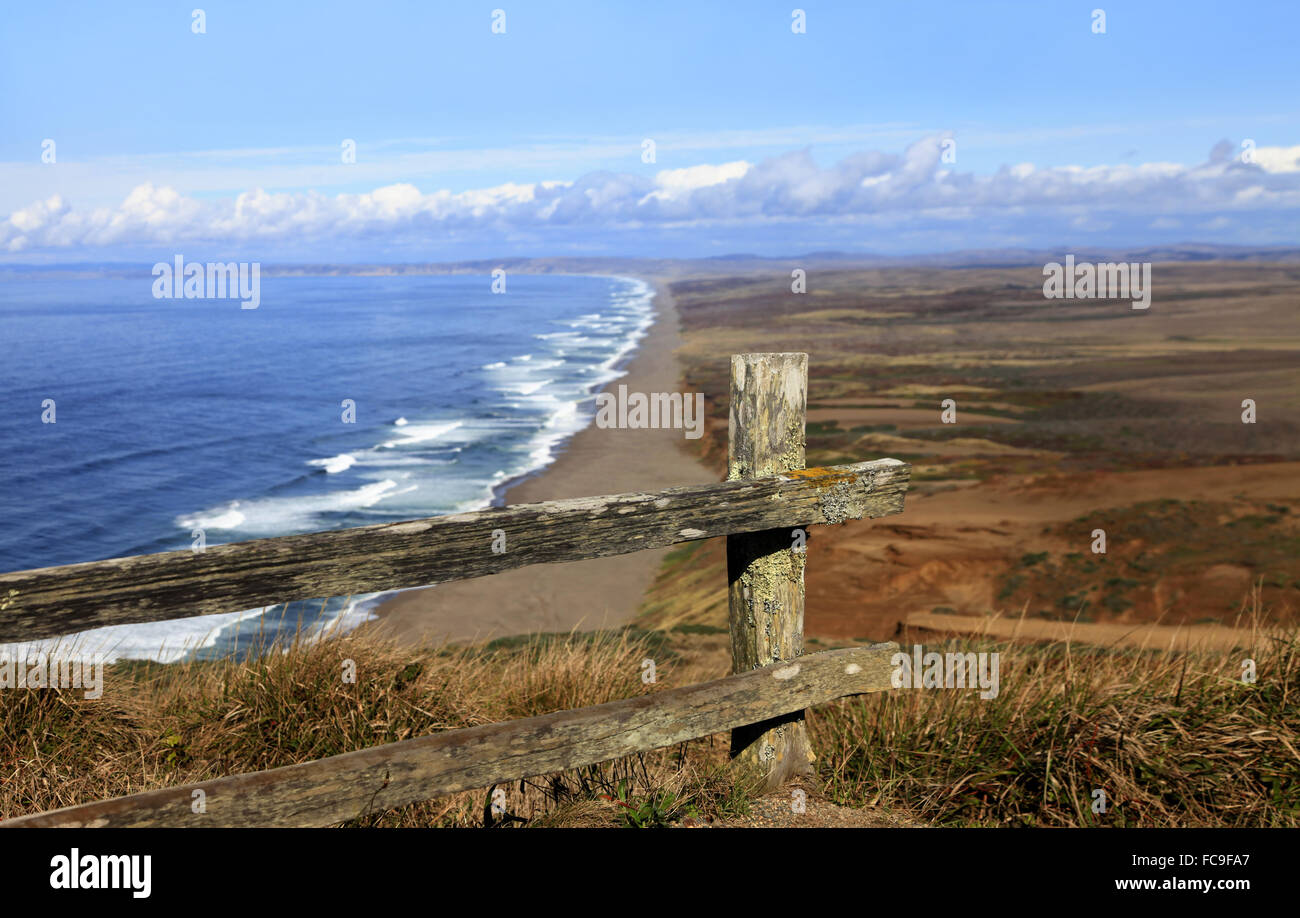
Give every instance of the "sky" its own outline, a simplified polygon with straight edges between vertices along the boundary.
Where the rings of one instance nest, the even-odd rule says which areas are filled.
[[[388,2],[83,4],[45,1],[6,7],[0,31],[0,261],[23,263],[152,260],[172,255],[275,261],[439,261],[526,255],[702,256],[836,251],[905,254],[1008,247],[1137,246],[1190,242],[1296,246],[1300,236],[1300,3],[1122,2],[765,2]]]

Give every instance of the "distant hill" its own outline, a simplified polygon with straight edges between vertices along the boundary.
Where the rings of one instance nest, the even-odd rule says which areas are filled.
[[[518,273],[611,274],[649,274],[661,276],[716,276],[795,267],[874,268],[918,267],[943,268],[1038,266],[1073,255],[1078,262],[1142,262],[1163,263],[1220,261],[1237,262],[1300,263],[1300,247],[1260,247],[1189,243],[1123,249],[1085,246],[1065,246],[1055,249],[980,249],[903,256],[827,251],[784,256],[764,256],[740,253],[691,259],[563,256],[517,257],[451,262],[341,264],[337,263],[263,264],[264,276],[368,276],[490,274],[495,268]],[[140,263],[81,263],[56,265],[0,265],[0,279],[23,277],[130,277],[148,273],[151,267]]]

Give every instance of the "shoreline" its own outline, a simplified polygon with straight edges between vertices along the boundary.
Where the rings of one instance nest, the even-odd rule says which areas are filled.
[[[633,618],[668,549],[658,549],[592,560],[530,566],[482,578],[409,589],[389,597],[369,610],[377,617],[362,625],[406,643],[479,640],[529,633],[594,629],[623,625]],[[681,429],[601,429],[591,423],[564,442],[551,463],[512,482],[502,483],[492,506],[646,490],[710,482],[716,477],[693,457]],[[619,369],[622,375],[602,386],[603,393],[625,384],[631,392],[680,392],[681,371],[675,353],[681,342],[675,306],[662,278],[638,277],[654,289],[652,321]]]
[[[660,319],[657,304],[661,302],[660,296],[668,297],[655,279],[622,275],[566,275],[559,274],[555,276],[573,276],[578,277],[601,276],[640,282],[651,288],[651,317],[649,323],[609,368],[619,374],[590,395],[593,399],[626,379],[631,365],[640,352],[643,343]],[[501,507],[509,504],[508,495],[526,482],[544,475],[560,461],[574,439],[588,428],[584,428],[573,433],[556,445],[549,461],[542,465],[523,472],[492,486],[488,507]],[[516,499],[515,504],[529,501]]]

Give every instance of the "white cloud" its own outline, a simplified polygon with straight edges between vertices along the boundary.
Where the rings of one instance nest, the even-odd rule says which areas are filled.
[[[1115,214],[1131,216],[1143,226],[1189,214],[1210,222],[1234,211],[1300,211],[1300,148],[1263,147],[1257,165],[1213,152],[1203,164],[1146,163],[1137,165],[1038,167],[1024,162],[986,175],[960,171],[941,161],[943,133],[911,143],[901,154],[861,151],[823,168],[805,148],[752,163],[742,160],[663,170],[653,176],[604,171],[590,172],[573,181],[513,183],[465,191],[422,191],[412,183],[386,184],[364,193],[327,196],[315,191],[269,193],[259,188],[222,198],[190,198],[165,185],[140,183],[116,206],[78,210],[58,194],[13,211],[0,224],[0,248],[9,252],[118,245],[171,245],[189,241],[234,242],[382,237],[420,239],[447,233],[476,232],[488,238],[525,238],[560,227],[597,235],[606,230],[634,227],[750,226],[787,221],[818,223],[861,221],[920,229],[925,220],[956,230],[963,224],[980,225],[992,217],[1022,219],[1056,218],[1063,225],[1104,228],[1113,224]]]
[[[1274,173],[1295,172],[1300,172],[1300,145],[1289,147],[1258,147],[1255,151],[1256,162],[1266,171]]]
[[[667,201],[677,198],[697,189],[720,184],[743,177],[751,168],[751,164],[742,160],[718,165],[705,164],[677,169],[660,171],[655,177],[657,188],[639,201],[637,205],[642,205],[652,199]]]

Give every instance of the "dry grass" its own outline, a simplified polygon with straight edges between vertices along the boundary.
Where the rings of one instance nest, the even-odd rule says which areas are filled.
[[[0,693],[0,812],[6,817],[143,791],[298,763],[425,734],[597,704],[660,689],[671,677],[673,658],[656,634],[622,632],[541,636],[483,646],[411,650],[360,631],[324,642],[304,643],[251,660],[194,662],[170,665],[131,662],[106,667],[103,698],[87,701],[80,690],[19,690]],[[690,812],[723,816],[744,805],[725,769],[725,740],[708,740],[505,787],[507,819],[490,817],[488,791],[467,792],[363,818],[357,824],[395,826],[514,824],[530,821],[550,825],[617,825],[645,806],[659,823]],[[648,655],[656,660],[659,682],[643,685],[641,663]],[[343,679],[347,659],[356,663],[355,683]]]
[[[1043,646],[962,642],[962,651],[1001,652],[1001,690],[995,699],[981,700],[977,691],[908,691],[827,705],[810,723],[814,744],[822,758],[821,772],[832,800],[851,805],[904,804],[935,825],[963,826],[1297,827],[1300,823],[1300,681],[1300,631],[1263,627],[1258,644],[1247,653],[1106,652],[1062,644]],[[1242,660],[1255,660],[1257,682],[1242,682]],[[1092,812],[1095,789],[1105,791],[1106,813]]]
[[[1002,653],[998,697],[982,701],[976,691],[902,691],[821,706],[809,716],[821,792],[834,803],[886,813],[904,811],[929,824],[1000,826],[1300,826],[1300,664],[1300,632],[1278,630],[1253,608],[1261,637],[1249,652],[1174,654],[1100,650],[1068,645],[963,644],[961,649]],[[668,632],[620,632],[544,636],[477,647],[406,649],[361,632],[244,661],[117,665],[106,669],[103,699],[87,701],[79,690],[6,691],[0,698],[0,813],[9,816],[304,761],[433,732],[595,704],[706,678],[725,666],[725,636],[687,631],[670,644]],[[727,768],[725,735],[587,768],[505,785],[506,816],[490,814],[491,788],[457,794],[355,820],[363,826],[567,826],[670,825],[686,816],[723,822],[745,812],[754,796]],[[641,660],[655,658],[660,682],[641,683]],[[1240,663],[1248,656],[1256,663],[1257,682],[1243,683]],[[1108,813],[1092,814],[1093,789],[1106,791]],[[342,680],[346,659],[356,662],[356,683]]]
[[[1077,643],[1042,644],[968,640],[926,649],[1000,653],[1000,691],[996,698],[981,701],[978,691],[902,691],[821,705],[809,717],[820,783],[828,799],[847,806],[908,813],[931,824],[958,826],[1300,826],[1300,630],[1266,610],[1258,582],[1245,598],[1233,625],[1256,635],[1251,649],[1227,653],[1202,649],[1183,653],[1102,649]],[[726,581],[720,553],[702,545],[670,557],[648,597],[640,621],[662,627],[689,620],[693,643],[715,642],[715,666],[724,665],[726,634],[709,634],[726,621],[725,608],[715,609],[715,586]],[[1107,814],[1092,814],[1093,789],[1106,791]],[[1255,660],[1256,683],[1242,682],[1242,661]],[[840,644],[808,638],[808,653]]]

